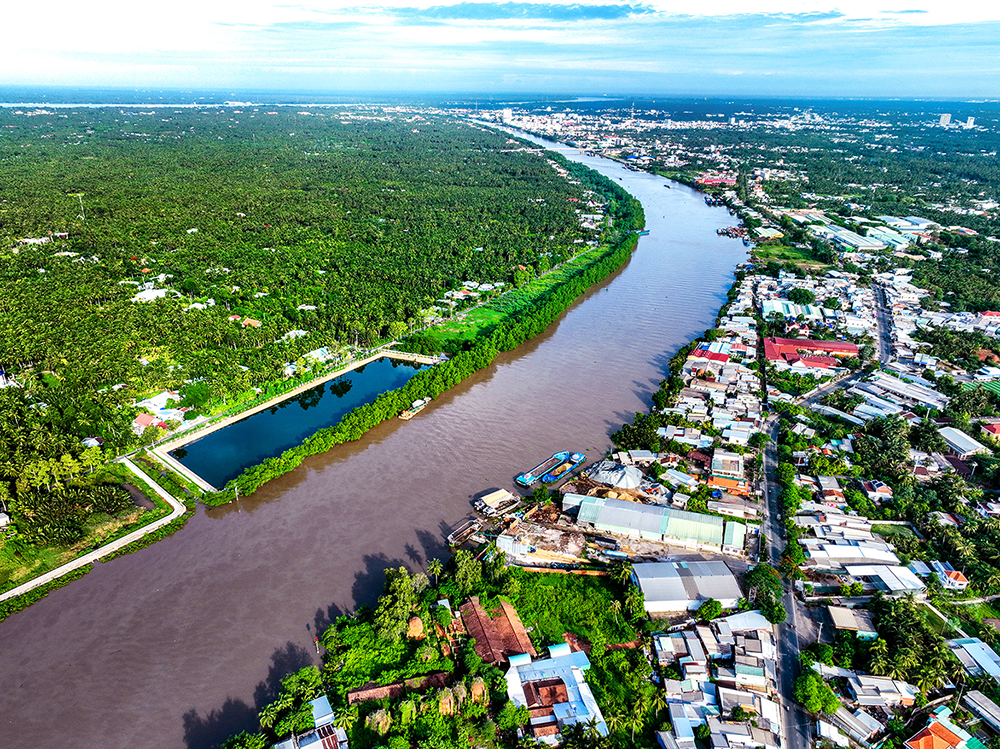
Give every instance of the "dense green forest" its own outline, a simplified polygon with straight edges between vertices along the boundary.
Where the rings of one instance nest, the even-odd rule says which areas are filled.
[[[579,213],[607,212],[628,217],[629,198],[604,180],[604,196],[589,173],[499,134],[457,120],[376,109],[259,109],[0,111],[0,385],[0,416],[0,501],[27,538],[51,543],[78,537],[90,512],[110,509],[89,473],[94,466],[145,441],[133,432],[134,400],[170,388],[199,410],[213,410],[281,381],[283,366],[322,346],[339,355],[421,329],[431,316],[453,314],[441,297],[468,282],[503,285],[482,296],[519,285],[610,236],[610,228],[584,229]],[[522,321],[517,331],[507,329],[493,346],[538,325]],[[101,448],[82,445],[89,437],[100,438]]]

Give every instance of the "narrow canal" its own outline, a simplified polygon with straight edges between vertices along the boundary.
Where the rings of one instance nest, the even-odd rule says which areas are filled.
[[[732,221],[725,209],[707,207],[697,191],[562,147],[567,157],[590,164],[642,200],[650,230],[625,268],[584,295],[546,331],[439,398],[410,423],[392,419],[357,442],[308,459],[303,466],[236,504],[198,513],[182,531],[138,553],[108,563],[0,624],[0,746],[23,747],[213,747],[231,732],[253,725],[257,709],[286,672],[316,660],[313,635],[339,613],[373,602],[382,589],[383,570],[390,565],[422,566],[430,556],[442,555],[445,529],[468,513],[472,496],[487,488],[512,486],[512,477],[559,449],[584,450],[592,460],[608,447],[608,435],[635,411],[646,408],[674,350],[711,325],[745,251],[740,242],[716,236],[716,229]]]

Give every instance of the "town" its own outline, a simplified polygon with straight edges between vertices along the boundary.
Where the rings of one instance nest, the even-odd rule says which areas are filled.
[[[1000,735],[999,615],[992,605],[1000,578],[995,552],[1000,506],[992,500],[1000,423],[996,400],[998,311],[972,311],[927,285],[925,266],[969,254],[962,238],[977,237],[977,230],[913,215],[872,214],[865,206],[802,207],[773,200],[764,186],[770,181],[807,183],[809,177],[782,164],[753,168],[722,157],[714,169],[691,172],[691,180],[740,220],[728,233],[751,248],[713,328],[676,355],[650,410],[611,436],[615,448],[558,487],[541,487],[525,498],[503,488],[488,489],[477,502],[478,516],[457,528],[449,540],[474,552],[490,570],[501,562],[516,580],[581,578],[589,586],[606,579],[616,610],[643,624],[639,638],[622,646],[643,652],[652,669],[630,697],[637,716],[631,720],[607,685],[604,635],[597,654],[579,628],[541,639],[531,605],[518,618],[518,596],[498,597],[492,615],[477,597],[439,603],[460,607],[462,626],[482,660],[506,667],[506,704],[528,709],[508,730],[548,745],[599,746],[607,735],[635,741],[637,731],[660,747],[898,747],[936,749],[993,746]],[[637,169],[684,166],[706,156],[649,143],[641,135],[665,126],[650,119],[565,114],[517,116],[511,109],[494,112],[496,121],[623,160]],[[967,205],[939,203],[934,210],[992,219],[997,203],[987,198]],[[750,129],[750,123],[732,118],[727,122],[667,124],[667,129]],[[807,113],[773,125],[790,129],[829,128],[822,118]],[[945,116],[925,127],[975,129],[973,118],[956,126]]]

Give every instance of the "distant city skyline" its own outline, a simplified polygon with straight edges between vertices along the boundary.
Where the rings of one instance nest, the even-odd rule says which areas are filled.
[[[1000,97],[1000,8],[979,4],[974,8],[934,0],[862,2],[720,1],[680,13],[675,2],[429,2],[418,0],[388,0],[372,6],[278,0],[179,0],[166,10],[115,1],[101,6],[21,4],[5,11],[5,43],[0,50],[0,84],[308,90],[338,92],[460,91],[491,93],[580,93],[913,97]]]

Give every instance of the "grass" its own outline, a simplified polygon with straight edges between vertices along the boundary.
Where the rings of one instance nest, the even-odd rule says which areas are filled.
[[[957,613],[965,615],[961,618],[980,623],[987,618],[1000,619],[1000,611],[993,605],[989,602],[982,602],[968,605],[954,604],[953,608]]]
[[[885,537],[910,538],[916,538],[916,534],[908,526],[900,525],[874,524],[871,531]]]
[[[917,613],[921,616],[930,629],[944,636],[949,624],[943,620],[927,607],[919,604],[916,608]]]
[[[117,478],[135,485],[154,505],[154,509],[131,508],[116,515],[96,514],[90,517],[84,526],[85,534],[82,539],[69,546],[46,545],[41,546],[25,543],[11,532],[0,540],[0,592],[5,592],[37,577],[151,523],[173,511],[169,504],[120,464],[114,463],[101,469],[107,473],[112,473]]]
[[[605,245],[582,252],[559,267],[517,289],[490,301],[482,306],[466,312],[460,312],[454,318],[435,327],[427,332],[435,337],[452,341],[472,341],[501,322],[508,316],[531,304],[536,297],[547,289],[560,283],[580,268],[585,267],[608,249]]]
[[[615,614],[611,603],[620,598],[619,586],[607,577],[564,574],[540,573],[511,568],[511,575],[518,583],[508,589],[508,596],[526,627],[532,628],[531,637],[535,646],[563,642],[563,633],[570,632],[592,641],[599,637],[607,644],[633,641],[636,636],[634,629],[625,622],[624,613]]]
[[[781,263],[791,262],[807,270],[817,270],[832,267],[813,258],[812,250],[791,247],[784,245],[758,245],[753,251],[752,255],[763,263],[773,261]]]

